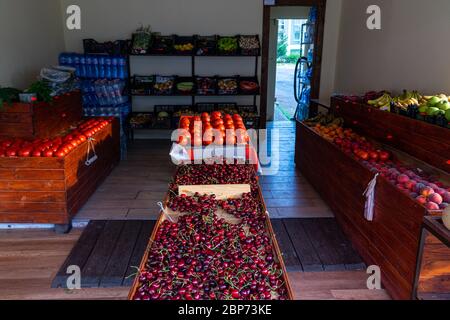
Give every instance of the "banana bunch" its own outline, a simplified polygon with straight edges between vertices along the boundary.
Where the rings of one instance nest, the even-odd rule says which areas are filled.
[[[389,93],[385,93],[379,98],[375,100],[370,100],[369,99],[368,104],[379,109],[383,111],[390,111],[391,107],[391,104],[393,100]]]
[[[419,106],[421,101],[423,97],[416,91],[408,92],[410,91],[405,90],[402,95],[394,98],[393,101],[396,107],[400,108],[406,111],[407,110],[409,106],[414,105]]]

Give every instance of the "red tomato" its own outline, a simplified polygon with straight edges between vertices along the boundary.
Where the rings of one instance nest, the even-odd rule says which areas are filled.
[[[8,147],[10,148],[6,149],[5,153],[7,157],[13,157],[17,156],[17,149],[16,149],[12,147]]]
[[[44,152],[44,156],[47,157],[53,157],[54,152],[53,151],[52,149],[48,149],[50,150],[47,150]]]
[[[218,119],[214,121],[213,120],[213,125],[216,129],[219,125],[224,125],[224,121],[222,119]]]
[[[235,113],[232,117],[234,121],[238,120],[242,120],[242,117],[240,115],[236,114]]]
[[[32,150],[32,148],[30,147],[25,147],[21,149],[18,153],[19,156],[22,157],[30,157]]]
[[[221,119],[222,117],[222,113],[218,111],[215,111],[211,113],[211,118],[214,119]]]
[[[226,129],[224,125],[222,124],[218,126],[215,128],[221,131],[225,131]]]
[[[203,130],[206,131],[213,129],[213,126],[210,124],[204,124],[203,126]]]
[[[193,120],[194,122],[198,122],[202,121],[201,117],[198,116],[194,116]]]
[[[34,157],[41,157],[42,155],[42,150],[41,152],[40,148],[37,148],[33,150],[32,155]]]
[[[58,149],[56,153],[55,154],[56,156],[60,158],[64,158],[66,154],[66,152],[62,149]]]

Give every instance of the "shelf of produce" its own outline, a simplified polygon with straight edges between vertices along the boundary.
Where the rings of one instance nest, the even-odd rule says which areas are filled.
[[[5,104],[0,110],[0,137],[32,138],[36,137],[43,138],[49,138],[54,136],[69,127],[74,123],[80,121],[83,113],[82,108],[81,93],[77,90],[76,92],[68,93],[64,95],[55,97],[51,103],[40,102],[32,103],[14,103],[11,105]]]
[[[346,100],[339,97],[332,97],[331,100],[332,113],[339,117],[343,117],[347,125],[355,129],[364,135],[369,136],[387,145],[390,145],[411,155],[427,163],[450,174],[450,130],[445,128],[397,114],[382,111],[370,106],[363,104]]]
[[[422,221],[428,211],[405,193],[401,192],[397,187],[383,177],[379,177],[376,185],[374,221],[370,222],[364,218],[365,198],[363,194],[374,175],[367,167],[351,156],[346,154],[337,146],[323,138],[312,129],[301,122],[297,122],[297,135],[296,164],[303,174],[334,212],[337,220],[359,253],[368,265],[379,265],[382,275],[381,279],[384,285],[393,298],[400,299],[409,299],[412,293],[419,240]]]
[[[450,300],[450,231],[446,229],[440,217],[425,217],[424,220],[418,256],[418,261],[416,273],[416,278],[413,299],[426,300]]]
[[[116,118],[104,128],[93,135],[95,150],[99,159],[89,166],[85,165],[88,149],[88,142],[83,142],[63,158],[27,157],[0,158],[0,223],[34,223],[69,224],[72,218],[85,203],[104,179],[109,175],[113,168],[120,161],[120,152],[119,123]]]
[[[246,57],[251,58],[260,57],[260,55],[251,55],[231,54],[227,55],[227,54],[202,55],[192,54],[184,54],[170,53],[166,54],[150,53],[147,53],[143,54],[129,54],[129,56],[137,57],[141,56],[143,57],[147,56],[152,57],[190,57],[188,58],[196,57],[194,58],[201,57],[242,57]]]
[[[245,93],[225,94],[179,94],[175,93],[173,94],[132,94],[132,96],[136,96],[161,97],[172,97],[170,96],[177,97],[194,97],[192,96],[199,97],[208,97],[208,96],[213,97],[217,97],[238,96],[258,96],[260,95],[259,91],[258,93]]]
[[[294,300],[293,290],[289,280],[286,268],[283,260],[281,251],[276,238],[270,219],[267,215],[267,211],[263,196],[260,188],[258,185],[258,196],[261,203],[263,207],[263,210],[266,214],[266,230],[271,240],[274,252],[273,251],[274,258],[280,265],[283,272],[283,278],[287,291],[287,295],[289,300]],[[148,255],[150,251],[157,232],[162,223],[167,219],[165,214],[161,211],[159,217],[150,237],[148,245],[142,260],[139,267],[139,271],[145,270],[148,259]],[[134,297],[139,287],[139,272],[134,281],[128,296],[128,300],[133,300],[133,296]],[[163,203],[168,204],[169,194],[168,193]]]

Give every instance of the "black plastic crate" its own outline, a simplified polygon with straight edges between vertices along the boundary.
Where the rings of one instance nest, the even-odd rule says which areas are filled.
[[[132,129],[150,129],[153,127],[155,119],[154,114],[151,112],[133,112],[129,117],[129,127]]]
[[[176,108],[176,106],[172,105],[155,105],[154,110],[155,117],[154,128],[159,129],[171,129],[172,125],[172,116]],[[164,114],[164,116],[161,115]]]
[[[217,110],[217,104],[215,103],[197,103],[195,107],[196,112],[199,113],[207,112],[210,113],[216,110]]]
[[[219,111],[220,111],[226,114],[234,114],[238,113],[238,108],[236,103],[217,103],[216,106],[216,110]]]
[[[154,76],[144,76],[136,75],[132,77],[131,86],[131,93],[137,95],[149,95],[153,94],[154,78]]]
[[[177,77],[175,84],[175,88],[174,89],[177,94],[186,95],[191,95],[195,93],[196,91],[195,83],[196,83],[194,78],[190,77]],[[189,88],[186,86],[182,87],[182,84],[186,84],[188,83],[192,83],[192,87],[191,90],[186,90]]]
[[[196,91],[198,95],[212,95],[216,94],[217,90],[217,78],[215,77],[196,77],[195,86],[196,84]]]
[[[240,35],[239,38],[238,42],[239,48],[239,52],[241,55],[248,56],[259,56],[261,51],[260,52],[261,48],[259,37],[258,35]]]
[[[259,128],[260,117],[258,114],[258,110],[257,106],[253,105],[244,105],[242,106],[238,106],[239,115],[243,118],[243,121],[247,129],[255,129]]]
[[[240,77],[239,80],[239,93],[242,94],[259,94],[260,92],[260,86],[257,77]],[[250,86],[253,82],[254,86]]]
[[[239,90],[239,77],[237,76],[234,76],[230,77],[218,77],[217,80],[217,94],[220,95],[234,95],[238,94]]]
[[[156,75],[154,78],[153,90],[153,94],[156,95],[171,95],[173,94],[176,80],[176,76],[166,76]]]
[[[96,54],[119,55],[127,55],[129,50],[130,44],[130,40],[118,40],[111,42],[112,41],[100,43],[93,39],[84,39],[83,42],[84,54]]]
[[[194,53],[195,49],[196,41],[194,36],[174,36],[174,38],[173,53],[181,55],[191,55]]]
[[[195,54],[199,56],[207,56],[216,55],[217,51],[217,40],[218,36],[214,35],[212,36],[196,36],[196,49]]]
[[[169,36],[155,35],[153,38],[151,49],[151,53],[156,54],[170,54],[174,52],[174,36]]]
[[[237,36],[219,36],[217,42],[217,54],[220,55],[238,55],[239,49],[239,37]],[[226,50],[221,44],[225,41],[230,41],[230,45],[229,43],[230,49]],[[234,46],[231,48],[231,43],[234,43]]]

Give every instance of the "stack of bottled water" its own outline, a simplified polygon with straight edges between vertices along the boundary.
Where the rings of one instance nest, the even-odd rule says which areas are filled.
[[[120,56],[96,55],[88,55],[73,53],[61,53],[59,57],[59,64],[63,66],[67,66],[75,68],[75,73],[77,77],[91,79],[124,79],[128,78],[127,58]]]
[[[83,97],[83,108],[85,117],[108,116],[116,117],[120,119],[121,126],[121,143],[122,157],[126,156],[126,142],[127,138],[124,129],[127,117],[131,110],[131,105],[128,95],[124,94],[128,74],[127,58],[122,56],[99,55],[93,54],[61,53],[59,57],[59,61],[60,65],[74,68],[76,77],[80,79],[80,84]]]

